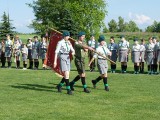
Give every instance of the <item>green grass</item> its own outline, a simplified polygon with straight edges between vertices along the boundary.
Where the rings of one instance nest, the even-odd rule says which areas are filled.
[[[66,94],[65,85],[62,93],[58,93],[56,87],[57,83],[61,80],[50,70],[42,71],[44,70],[33,71],[35,70],[17,70],[13,68],[9,69],[0,69],[0,119],[3,120],[65,120],[105,120],[158,120],[160,116],[159,112],[160,112],[160,93],[160,84],[159,75],[153,75],[141,74],[137,75],[131,74],[120,74],[118,73],[114,74],[108,73],[108,80],[110,88],[110,92],[105,92],[102,81],[100,81],[96,89],[92,88],[91,80],[97,77],[100,74],[97,72],[87,72],[87,84],[92,93],[88,94],[84,93],[79,80],[75,86],[74,95],[70,96]],[[70,80],[71,80],[78,74],[75,70],[75,65],[72,68]],[[132,71],[132,66],[133,66],[130,62],[127,70]],[[120,66],[118,62],[118,70]]]
[[[159,75],[151,75],[145,74],[133,75],[133,64],[130,59],[128,65],[127,74],[120,74],[118,73],[114,74],[108,73],[108,80],[110,91],[106,92],[104,89],[102,80],[99,82],[96,89],[93,89],[91,82],[91,80],[96,78],[100,74],[97,72],[89,72],[86,65],[87,72],[86,73],[87,77],[86,78],[87,84],[92,93],[88,94],[84,93],[80,81],[76,83],[75,88],[74,95],[70,96],[66,94],[65,85],[61,94],[57,92],[56,86],[60,81],[61,78],[57,77],[51,70],[41,70],[42,66],[40,62],[40,70],[35,71],[33,70],[18,70],[14,68],[16,64],[12,63],[12,69],[0,69],[0,120],[159,120],[160,116],[160,89],[159,85],[160,85]],[[70,79],[71,81],[77,74],[77,72],[73,61],[72,64],[72,69]],[[28,37],[32,37],[35,35],[19,35],[23,42],[27,41]],[[120,63],[117,62],[117,70],[120,71]],[[114,34],[107,34],[107,40],[109,40],[110,35]],[[145,64],[145,72],[147,70]],[[118,37],[115,39],[118,40]],[[22,68],[22,61],[21,66]]]

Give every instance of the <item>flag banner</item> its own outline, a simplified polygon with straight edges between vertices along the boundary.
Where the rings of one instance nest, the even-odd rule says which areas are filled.
[[[46,59],[44,63],[46,65],[50,67],[51,67],[52,70],[58,74],[58,76],[63,77],[61,76],[65,76],[64,75],[61,70],[60,67],[60,59],[58,56],[57,61],[57,65],[54,69],[54,64],[55,52],[57,44],[61,39],[63,39],[62,33],[59,32],[55,30],[52,30],[50,36],[49,46],[48,46]],[[74,45],[74,41],[73,41],[70,39],[69,39],[72,45]],[[72,61],[72,56],[70,51],[70,58]]]

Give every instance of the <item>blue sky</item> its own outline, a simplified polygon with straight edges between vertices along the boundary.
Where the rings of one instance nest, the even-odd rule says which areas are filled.
[[[119,16],[122,16],[125,20],[127,22],[130,20],[132,20],[136,22],[138,26],[142,29],[146,28],[147,26],[152,24],[154,20],[159,21],[160,21],[160,16],[159,11],[160,13],[160,6],[159,8],[160,2],[160,0],[106,0],[108,4],[107,8],[108,14],[105,19],[105,23],[107,24],[111,19],[115,19],[117,21]],[[30,33],[34,31],[34,30],[27,27],[31,22],[34,18],[34,14],[32,8],[30,8],[24,3],[30,3],[34,0],[0,0],[0,16],[2,16],[4,11],[10,14],[10,19],[14,21],[12,21],[14,27],[16,27],[16,31],[24,33]]]

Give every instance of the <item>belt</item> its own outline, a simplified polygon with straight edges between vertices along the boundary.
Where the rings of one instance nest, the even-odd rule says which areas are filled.
[[[134,52],[141,52],[139,51],[131,51]]]
[[[69,55],[69,53],[59,53],[62,55]]]
[[[154,51],[152,51],[147,51],[147,53],[150,53]]]
[[[97,58],[100,60],[105,60],[107,59],[101,58]]]
[[[120,51],[127,51],[129,49],[120,49]]]

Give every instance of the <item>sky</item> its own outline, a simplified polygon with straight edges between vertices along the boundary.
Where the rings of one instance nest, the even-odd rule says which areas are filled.
[[[118,17],[121,16],[127,22],[131,20],[135,21],[140,28],[144,30],[146,27],[152,24],[154,20],[160,22],[160,16],[159,11],[160,13],[160,6],[159,8],[160,2],[160,0],[106,0],[107,4],[107,6],[106,8],[108,12],[107,16],[106,16],[104,21],[106,24],[107,25],[110,20],[113,19],[117,21],[118,21]],[[23,33],[30,33],[34,32],[34,30],[26,26],[29,26],[34,18],[35,18],[34,15],[32,8],[29,7],[25,4],[27,3],[31,3],[34,1],[32,0],[0,0],[0,17],[2,16],[4,12],[9,13],[11,21],[14,27],[16,27],[16,29],[15,31]]]

